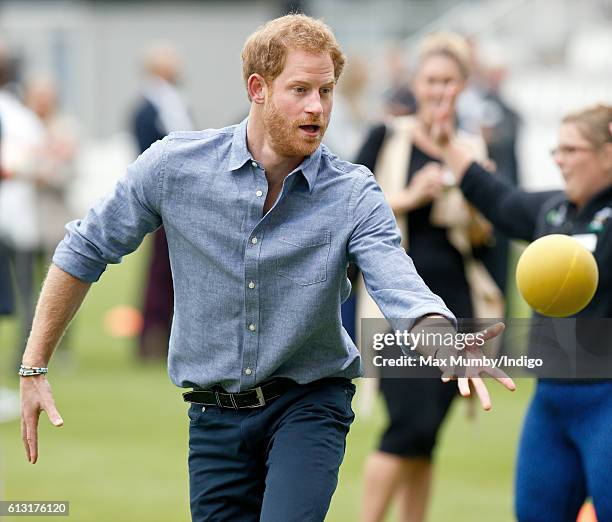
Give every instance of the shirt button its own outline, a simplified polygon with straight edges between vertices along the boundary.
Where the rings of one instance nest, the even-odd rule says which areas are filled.
[[[255,324],[251,323],[248,327],[250,331],[255,331],[256,329],[256,328]]]
[[[252,374],[252,370],[250,368],[246,368],[245,370],[245,374],[247,375],[251,375]]]
[[[261,190],[257,190],[259,191],[256,191],[256,196],[258,197],[262,197],[263,193]]]
[[[250,289],[254,289],[256,285],[255,284],[253,281],[250,281],[248,285],[248,286]]]
[[[258,168],[258,164],[254,161],[251,162],[253,163],[251,163],[253,167]]]
[[[257,244],[258,240],[256,237],[254,237],[251,239],[251,243],[253,244]]]
[[[206,408],[207,407],[203,406],[201,411],[204,412],[206,411]]]

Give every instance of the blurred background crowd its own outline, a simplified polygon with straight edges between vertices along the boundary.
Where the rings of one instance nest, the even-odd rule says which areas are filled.
[[[11,367],[18,365],[32,319],[37,291],[53,251],[63,234],[64,223],[83,215],[92,202],[108,190],[138,153],[171,131],[221,127],[239,122],[249,111],[241,75],[240,52],[245,38],[261,23],[294,9],[324,19],[333,29],[349,60],[336,92],[332,120],[324,141],[335,153],[351,162],[364,157],[364,147],[376,128],[398,116],[414,114],[418,109],[413,82],[420,40],[434,31],[453,31],[467,38],[471,75],[457,103],[457,125],[468,133],[481,136],[497,169],[513,183],[530,190],[559,188],[563,182],[549,154],[562,115],[597,103],[612,103],[612,2],[608,0],[353,0],[152,2],[148,1],[4,1],[0,3],[0,352]],[[134,341],[133,355],[140,360],[164,360],[172,315],[172,284],[165,237],[161,229],[149,240],[136,308],[116,310],[119,335],[123,324]],[[494,236],[495,252],[484,254],[484,261],[497,286],[505,292],[512,277],[512,257],[504,237]],[[17,415],[16,383],[0,371],[0,423]],[[355,335],[355,295],[342,311],[346,328]],[[69,364],[74,341],[69,331],[57,354]],[[5,335],[7,321],[14,325],[12,336]]]

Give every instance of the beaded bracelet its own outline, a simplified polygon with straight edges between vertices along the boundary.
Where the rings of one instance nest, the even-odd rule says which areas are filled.
[[[44,367],[33,367],[21,365],[18,372],[19,376],[24,377],[39,375],[43,375],[48,373],[48,368]]]

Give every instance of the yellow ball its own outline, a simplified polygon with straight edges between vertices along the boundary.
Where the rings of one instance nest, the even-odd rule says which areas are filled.
[[[588,305],[595,293],[598,283],[598,270],[596,262],[592,254],[576,240],[569,235],[551,234],[538,239],[527,247],[518,261],[516,272],[516,280],[520,292],[529,305],[538,313],[552,317],[563,317],[574,315]]]

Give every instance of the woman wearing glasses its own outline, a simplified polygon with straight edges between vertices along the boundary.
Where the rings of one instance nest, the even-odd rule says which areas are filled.
[[[580,336],[579,324],[603,325],[584,318],[612,318],[612,105],[601,105],[567,115],[562,121],[558,136],[559,144],[551,153],[566,183],[564,191],[540,193],[527,193],[506,184],[499,177],[490,175],[473,160],[473,155],[457,143],[450,121],[452,92],[437,114],[431,135],[442,145],[445,163],[451,168],[465,196],[501,231],[510,237],[530,241],[547,234],[560,233],[579,237],[593,253],[598,265],[600,278],[595,296],[586,308],[577,314],[576,333]],[[606,324],[608,331],[587,348],[600,350],[601,361],[608,360],[608,373],[600,368],[599,379],[551,379],[540,379],[526,417],[520,442],[516,481],[516,508],[518,521],[574,521],[585,498],[592,497],[598,520],[612,520],[612,496],[609,491],[612,480],[612,382],[609,365],[611,355],[609,328]],[[539,343],[534,343],[533,328],[530,350],[544,349]],[[595,337],[594,332],[584,332],[585,336]]]

